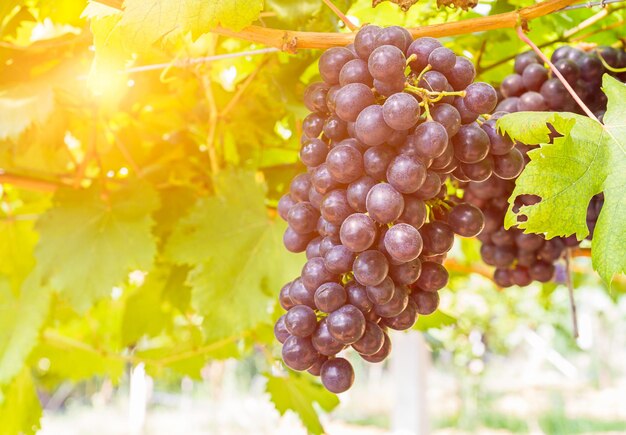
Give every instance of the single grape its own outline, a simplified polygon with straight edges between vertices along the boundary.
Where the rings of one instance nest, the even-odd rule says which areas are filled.
[[[338,90],[335,96],[335,112],[342,120],[351,122],[356,121],[361,111],[375,103],[374,95],[369,87],[362,83],[349,83]]]
[[[308,173],[303,173],[296,176],[292,181],[290,185],[290,191],[291,197],[295,200],[299,202],[306,201],[308,200],[308,193],[311,186],[311,179]]]
[[[312,185],[317,192],[323,195],[340,186],[338,182],[334,180],[329,171],[326,163],[322,163],[322,164],[315,168],[311,171],[310,180]]]
[[[355,58],[354,54],[349,50],[344,47],[334,47],[325,51],[321,56],[319,60],[319,69],[322,79],[327,83],[331,85],[339,83],[339,75],[342,68],[347,62]]]
[[[393,149],[384,145],[382,146],[377,146],[367,149],[363,155],[363,160],[365,173],[375,180],[382,180],[385,178],[388,165],[392,161],[395,156]]]
[[[450,73],[454,67],[456,62],[456,57],[455,53],[451,50],[445,47],[438,47],[433,50],[430,54],[428,58],[428,64],[430,64],[435,71],[438,71],[446,75]]]
[[[399,223],[392,227],[386,232],[384,240],[385,247],[390,256],[397,261],[405,263],[416,259],[421,253],[423,245],[422,239],[418,230],[409,224]]]
[[[527,66],[533,63],[538,63],[541,61],[536,54],[532,51],[528,51],[517,56],[514,63],[514,67],[515,73],[521,75]]]
[[[384,341],[383,345],[379,351],[372,355],[367,355],[359,354],[365,361],[373,363],[379,363],[386,359],[391,352],[392,348],[391,341],[387,333],[384,333]]]
[[[444,288],[448,282],[449,276],[448,271],[442,265],[432,261],[422,261],[422,270],[420,276],[415,284],[421,291],[434,292]]]
[[[316,257],[321,257],[320,248],[321,241],[324,239],[321,237],[316,237],[308,243],[306,250],[306,254],[307,260]]]
[[[347,188],[347,198],[350,206],[355,210],[362,213],[366,212],[366,198],[370,189],[378,183],[371,177],[366,175],[365,175],[351,183]]]
[[[324,363],[328,360],[328,357],[321,355],[320,355],[314,364],[306,371],[314,376],[320,376],[321,374],[321,368]]]
[[[426,167],[417,160],[406,155],[399,155],[394,158],[387,168],[387,180],[398,192],[405,193],[412,193],[418,190],[425,180],[426,174]]]
[[[360,284],[356,281],[350,281],[346,284],[345,288],[348,298],[348,302],[352,305],[356,306],[358,309],[364,313],[367,313],[371,311],[373,307],[373,302],[368,298],[367,294],[366,287]]]
[[[353,271],[355,279],[361,284],[366,286],[371,285],[378,285],[384,280],[388,273],[389,267],[388,261],[381,252],[374,250],[368,250],[359,254],[355,260],[353,266]]]
[[[317,319],[314,311],[310,307],[303,305],[296,305],[289,310],[285,316],[285,325],[290,334],[299,337],[306,337],[310,335],[315,331],[317,324]]]
[[[579,79],[580,75],[580,70],[577,64],[573,61],[569,59],[563,59],[554,63],[554,67],[558,70],[568,83],[573,84]]]
[[[526,90],[535,91],[539,91],[544,82],[548,79],[548,71],[541,64],[534,63],[527,66],[523,72],[522,77],[523,83]]]
[[[277,206],[277,210],[279,215],[283,220],[287,221],[288,211],[297,203],[290,194],[284,194],[279,200]]]
[[[397,47],[404,53],[413,40],[409,32],[404,28],[400,26],[390,26],[382,29],[378,34],[376,38],[376,42],[379,46],[388,45],[392,45]]]
[[[352,344],[352,347],[359,353],[363,355],[373,355],[381,349],[385,340],[384,332],[378,324],[371,321],[367,321],[365,331],[360,340]]]
[[[289,211],[287,218],[289,225],[293,230],[300,234],[309,234],[316,230],[317,222],[320,215],[318,211],[312,206],[310,202],[301,202],[294,205]]]
[[[345,345],[349,345],[359,340],[364,335],[366,321],[363,314],[359,309],[352,305],[346,304],[328,315],[327,320],[328,329],[332,337],[339,342]]]
[[[324,195],[320,193],[316,190],[314,186],[310,186],[312,187],[309,190],[309,194],[308,199],[312,206],[319,212],[320,207],[324,197]]]
[[[475,181],[483,181],[488,179],[492,175],[494,166],[494,160],[492,156],[488,155],[482,160],[476,163],[469,164],[465,163],[461,163],[457,169],[461,170],[468,180]]]
[[[403,92],[406,84],[406,77],[403,75],[398,75],[400,76],[391,77],[384,81],[375,79],[373,81],[373,85],[377,93],[385,97],[389,97],[396,93]]]
[[[494,164],[493,171],[500,179],[515,179],[522,171],[525,165],[523,154],[516,148],[514,148],[504,155],[494,156]]]
[[[479,114],[471,111],[466,107],[464,99],[460,97],[456,97],[453,102],[453,105],[459,113],[461,117],[462,124],[470,124],[478,118]]]
[[[494,272],[494,281],[498,286],[506,288],[513,285],[509,269],[497,268]]]
[[[318,113],[311,113],[305,117],[302,123],[302,129],[304,134],[309,138],[317,138],[322,132],[323,127],[325,118],[322,114]]]
[[[336,225],[340,225],[348,216],[354,212],[348,203],[346,191],[343,189],[337,189],[329,192],[324,198],[321,205],[320,210],[322,217],[329,222]]]
[[[314,295],[313,291],[309,291],[303,284],[301,278],[297,278],[299,279],[294,280],[292,284],[289,289],[289,297],[292,301],[294,305],[305,305],[313,309],[317,308],[316,307],[314,301]]]
[[[324,124],[323,129],[324,137],[325,137],[333,141],[340,141],[346,138],[348,134],[347,129],[347,123],[341,119],[336,115],[333,114],[328,117]]]
[[[455,91],[460,91],[466,89],[474,80],[476,73],[474,66],[467,58],[461,56],[457,56],[454,67],[446,75],[449,82]]]
[[[471,124],[461,126],[458,133],[451,139],[454,147],[454,154],[456,158],[465,163],[476,163],[488,156],[490,143],[489,136],[477,125],[473,123]]]
[[[350,83],[363,83],[369,87],[373,87],[373,79],[369,72],[367,62],[361,59],[354,59],[347,62],[341,69],[339,77],[339,85],[344,86]]]
[[[274,328],[274,333],[275,337],[281,344],[285,342],[290,335],[286,327],[285,322],[285,315],[282,315],[276,322]]]
[[[336,281],[337,277],[326,269],[323,258],[317,257],[311,259],[306,262],[302,269],[301,278],[302,283],[309,292],[313,292],[321,285],[326,282]]]
[[[309,85],[306,89],[304,93],[304,98],[303,98],[305,106],[312,112],[316,112],[325,113],[327,110],[326,100],[329,89],[329,85],[325,83],[321,82],[316,82]]]
[[[421,228],[425,222],[427,214],[427,209],[424,201],[417,198],[411,195],[406,195],[404,198],[404,209],[402,215],[398,218],[398,222],[408,224],[417,229]]]
[[[316,351],[325,356],[334,356],[345,348],[343,344],[339,342],[330,334],[328,326],[327,318],[322,318],[319,322],[315,331],[312,335],[311,338],[312,345]]]
[[[481,125],[481,129],[486,133],[489,138],[490,144],[490,153],[493,155],[502,155],[506,154],[511,151],[514,147],[514,143],[507,134],[504,135],[499,133],[496,128],[496,121],[492,119],[486,121]]]
[[[526,91],[523,80],[522,76],[518,74],[512,74],[505,77],[502,82],[500,86],[500,90],[505,98],[514,97],[518,97]]]
[[[281,306],[284,310],[288,310],[294,306],[295,305],[293,301],[291,300],[289,292],[290,292],[290,288],[293,282],[289,282],[282,287],[279,293],[279,302]]]
[[[378,35],[382,30],[380,27],[373,25],[366,25],[357,32],[354,42],[354,48],[360,58],[366,61],[368,60],[370,55],[375,48],[378,47],[377,39]]]
[[[326,158],[326,164],[329,172],[332,178],[339,183],[347,184],[356,180],[363,174],[363,158],[361,153],[355,148],[348,145],[339,145],[330,150]]]
[[[438,308],[439,302],[439,296],[438,292],[418,291],[412,291],[411,297],[416,305],[416,310],[418,314],[423,315],[428,315],[433,313]]]
[[[396,130],[406,130],[412,128],[418,121],[420,114],[420,107],[418,101],[411,95],[407,93],[396,93],[387,98],[382,107],[382,111],[384,119],[388,126]]]
[[[431,159],[438,157],[445,151],[448,143],[448,134],[445,126],[438,122],[434,121],[427,121],[417,126],[414,133],[416,150],[419,156]],[[447,106],[456,111],[452,106],[446,105]]]
[[[284,343],[282,349],[282,358],[286,365],[294,370],[301,371],[309,369],[316,361],[319,355],[313,346],[309,337],[304,337],[290,336]]]
[[[408,298],[408,303],[405,309],[399,314],[395,316],[389,317],[384,318],[384,324],[392,329],[401,331],[411,329],[416,322],[418,317],[417,306],[415,302],[410,298],[406,297]]]
[[[496,110],[499,111],[503,111],[511,113],[514,113],[518,111],[518,106],[519,98],[517,97],[508,97],[503,100],[496,106]]]
[[[550,263],[543,261],[538,261],[529,268],[530,277],[534,280],[541,282],[549,282],[553,278],[555,271],[554,265]]]
[[[383,109],[381,105],[373,104],[366,107],[361,111],[356,119],[355,130],[356,128],[357,139],[369,146],[374,146],[383,144],[387,138],[394,131],[385,122],[383,114]]]
[[[532,91],[528,91],[519,97],[518,106],[518,111],[543,111],[547,110],[547,105],[545,100],[541,94],[537,92]]]
[[[378,80],[387,81],[391,78],[403,75],[406,64],[406,59],[403,52],[398,47],[391,45],[382,45],[373,50],[368,59],[368,68],[370,73],[373,78]]]
[[[383,304],[389,301],[393,296],[395,289],[395,284],[391,278],[387,276],[380,284],[376,285],[370,285],[366,286],[367,298],[375,304]]]
[[[463,237],[475,237],[481,232],[484,227],[484,216],[480,209],[470,204],[461,203],[452,208],[448,217],[448,223],[453,231]]]
[[[418,87],[426,89],[433,92],[441,92],[447,89],[449,84],[447,80],[445,75],[437,71],[427,71],[422,77],[418,83]]]
[[[284,233],[283,238],[283,243],[287,250],[293,253],[297,253],[304,252],[309,242],[315,237],[314,233],[305,234],[301,234],[294,231],[291,227],[287,227]]]
[[[446,129],[447,137],[452,137],[457,133],[461,125],[461,116],[457,109],[450,104],[444,103],[436,104],[430,112],[434,122],[441,124]],[[429,124],[427,122],[423,124]]]
[[[405,310],[408,305],[409,299],[409,295],[407,287],[403,286],[398,286],[395,290],[391,299],[387,302],[383,304],[378,304],[374,306],[374,310],[379,316],[387,318],[393,317],[397,316]]]
[[[467,108],[474,113],[483,114],[492,112],[496,107],[498,98],[495,89],[489,84],[482,82],[475,82],[466,87],[466,94],[464,98],[464,103]]]
[[[438,193],[441,189],[442,185],[442,180],[436,172],[428,170],[430,171],[427,171],[425,180],[421,187],[413,195],[417,198],[422,200],[426,200],[434,198]],[[452,147],[449,148],[452,150]]]
[[[385,183],[379,183],[373,187],[369,192],[366,199],[366,206],[369,216],[376,221],[382,224],[387,224],[396,221],[402,213],[404,208],[404,200],[402,195],[392,185]]]
[[[442,47],[442,44],[437,39],[429,37],[423,37],[415,40],[410,44],[407,50],[407,56],[411,56],[414,55],[414,59],[410,63],[411,70],[417,74],[421,73],[428,64],[430,54],[437,48]]]
[[[347,391],[352,385],[354,381],[354,371],[351,364],[345,358],[335,358],[327,360],[322,366],[320,377],[325,388],[331,392],[337,394]]]
[[[354,213],[346,218],[346,219],[341,226],[340,237],[342,244],[352,252],[361,252],[366,250],[373,244],[377,234],[376,226],[373,220],[368,215],[360,213]]]
[[[346,303],[347,299],[347,295],[344,288],[341,284],[332,282],[322,284],[315,292],[314,299],[317,308],[322,312],[329,313],[338,309]]]
[[[335,245],[326,251],[323,256],[325,266],[331,273],[340,274],[346,273],[350,271],[355,258],[354,253],[346,247],[342,245]]]
[[[418,279],[421,272],[421,261],[418,259],[411,260],[413,261],[390,266],[389,275],[392,279],[397,285],[411,285]]]
[[[532,283],[532,279],[527,268],[523,267],[517,267],[510,271],[511,280],[513,284],[524,287],[529,285]]]

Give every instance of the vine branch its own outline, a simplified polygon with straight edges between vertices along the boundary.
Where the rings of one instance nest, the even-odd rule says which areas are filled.
[[[545,0],[537,4],[522,8],[516,11],[452,22],[436,24],[409,29],[414,38],[426,36],[435,37],[451,36],[505,28],[515,28],[520,24],[552,13],[578,2],[580,0]],[[238,32],[218,26],[212,32],[221,35],[260,43],[286,51],[294,52],[298,49],[323,49],[338,46],[345,46],[354,41],[355,33],[339,33],[309,32],[284,30],[251,25]],[[123,10],[123,0],[97,0],[98,2],[120,10]]]
[[[346,26],[348,28],[352,31],[358,30],[358,26],[357,26],[342,12],[339,9],[331,0],[322,0],[337,16]]]

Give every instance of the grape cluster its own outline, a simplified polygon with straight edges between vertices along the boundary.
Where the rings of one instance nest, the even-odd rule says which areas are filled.
[[[583,113],[580,108],[557,77],[552,75],[541,59],[534,52],[526,52],[518,56],[515,61],[513,74],[507,76],[501,83],[500,90],[504,98],[499,104],[497,109],[509,112],[524,111],[561,111]],[[602,77],[605,73],[612,75],[622,82],[626,81],[626,72],[617,73],[611,70],[626,68],[626,51],[606,46],[596,48],[587,52],[572,46],[563,46],[554,51],[550,61],[573,88],[585,104],[601,119],[606,109],[606,95],[601,91]],[[612,68],[606,69],[605,64]]]
[[[368,24],[357,33],[353,45],[326,50],[319,59],[320,82],[313,83],[305,90],[304,103],[312,112],[303,120],[300,157],[307,170],[293,178],[289,191],[278,203],[278,214],[289,223],[283,241],[290,252],[306,252],[307,261],[300,276],[280,289],[280,304],[287,312],[275,323],[275,337],[283,344],[282,355],[286,366],[319,375],[326,389],[336,393],[348,390],[355,378],[351,363],[336,355],[350,346],[367,362],[382,362],[392,351],[387,329],[402,330],[412,328],[418,316],[431,314],[439,305],[438,291],[448,283],[448,272],[442,264],[454,241],[454,236],[475,237],[485,225],[480,209],[448,194],[449,174],[468,180],[485,181],[493,171],[512,177],[521,171],[520,154],[512,145],[503,147],[494,131],[483,128],[476,122],[480,115],[492,112],[497,103],[497,91],[487,83],[474,82],[475,70],[468,58],[460,57],[433,38],[413,39],[406,29],[396,26],[382,28]]]
[[[579,242],[573,237],[546,240],[542,235],[526,234],[515,228],[505,230],[503,224],[508,205],[507,201],[513,191],[517,175],[509,177],[495,171],[490,178],[482,182],[470,182],[466,187],[464,199],[480,208],[485,216],[485,228],[478,238],[482,241],[481,254],[484,262],[495,267],[494,279],[497,284],[503,287],[514,285],[526,286],[533,281],[546,282],[554,278],[555,264],[561,257],[565,248],[577,246]],[[514,67],[515,71],[501,82],[500,91],[504,98],[499,103],[494,114],[481,126],[495,132],[495,121],[505,113],[521,111],[557,111],[582,112],[559,79],[554,77],[535,53],[527,52],[517,56]],[[622,80],[626,78],[625,73],[618,74],[606,69],[601,59],[615,69],[626,66],[626,53],[611,47],[600,47],[588,53],[570,46],[563,46],[556,50],[552,56],[551,61],[600,120],[606,109],[606,96],[601,91],[601,78],[604,73],[612,74]],[[593,198],[588,209],[587,222],[592,235],[603,202],[602,194]],[[514,144],[507,136],[500,136],[499,141],[517,149],[523,162],[522,167],[528,162],[527,152],[535,145]],[[531,195],[522,195],[515,199],[515,208],[535,204],[541,199]]]

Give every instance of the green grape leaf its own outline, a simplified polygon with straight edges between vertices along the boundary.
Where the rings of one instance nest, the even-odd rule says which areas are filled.
[[[122,344],[127,346],[134,344],[145,335],[150,336],[156,336],[170,325],[172,319],[168,312],[164,309],[163,304],[162,293],[169,275],[168,271],[165,266],[160,266],[162,267],[147,276],[145,283],[130,294],[125,303],[124,311],[122,319],[122,325],[121,336]]]
[[[37,342],[39,330],[48,315],[50,298],[50,291],[48,287],[38,286],[38,277],[32,273],[23,283],[18,298],[13,294],[9,281],[3,276],[0,280],[0,385],[10,381],[20,370],[24,362]]]
[[[192,302],[200,314],[211,320],[207,335],[214,339],[235,334],[254,327],[259,323],[269,321],[271,317],[269,308],[278,290],[283,284],[297,275],[301,267],[301,258],[288,253],[282,245],[282,234],[285,226],[269,216],[264,204],[264,188],[251,173],[223,171],[214,182],[218,195],[199,200],[174,231],[166,248],[166,254],[176,262],[194,266],[188,277],[188,282],[192,287]]]
[[[323,410],[329,412],[335,408],[339,403],[337,396],[327,391],[319,384],[313,381],[312,377],[297,375],[290,372],[288,377],[279,377],[266,375],[267,381],[266,390],[279,413],[283,416],[286,411],[291,411],[297,414],[309,433],[318,435],[325,432],[320,422],[313,403],[317,403]]]
[[[517,180],[515,188],[509,200],[510,205],[504,222],[507,228],[516,225],[527,232],[544,233],[549,238],[575,234],[580,241],[587,236],[586,213],[589,202],[594,195],[604,191],[605,201],[596,226],[592,243],[592,256],[593,266],[607,283],[611,282],[615,274],[626,272],[626,194],[626,86],[605,74],[603,81],[603,88],[608,98],[607,112],[604,117],[604,125],[587,117],[569,113],[516,113],[508,115],[498,120],[498,128],[523,143],[541,143],[540,147],[529,152],[530,162]],[[536,195],[543,198],[538,204],[520,207],[517,213],[513,211],[515,197],[524,194]],[[562,135],[549,144],[548,122]],[[526,216],[528,221],[518,222],[518,216]]]
[[[238,31],[249,25],[257,19],[263,8],[263,0],[218,0],[209,2],[200,0],[126,0],[123,16],[120,22],[120,29],[125,36],[124,40],[135,50],[144,51],[160,40],[167,39],[170,35],[190,31],[195,38],[218,26],[222,26]]]
[[[426,331],[433,328],[441,328],[446,326],[450,326],[456,324],[458,320],[457,318],[445,313],[440,310],[436,310],[436,311],[429,315],[419,315],[418,320],[412,328],[421,331]]]
[[[3,434],[11,435],[16,434],[33,434],[37,433],[40,427],[40,419],[42,415],[42,409],[29,367],[24,367],[11,383],[4,388],[0,389],[0,420]]]
[[[121,284],[131,270],[149,270],[156,252],[156,243],[151,233],[153,221],[150,215],[158,206],[158,196],[149,185],[136,183],[113,192],[103,192],[100,188],[94,187],[85,190],[61,189],[55,195],[54,206],[41,217],[37,224],[40,235],[40,241],[35,251],[37,262],[36,268],[54,289],[63,292],[78,311],[84,311],[96,300],[110,293],[113,286]]]
[[[96,352],[76,346],[66,346],[66,337],[50,331],[45,337],[45,342],[35,348],[30,358],[31,362],[35,364],[42,358],[46,358],[49,362],[48,374],[54,375],[62,379],[69,379],[75,381],[80,381],[90,379],[95,376],[106,376],[117,384],[124,374],[125,361],[113,353]]]
[[[43,80],[34,80],[27,84],[19,84],[10,88],[0,89],[0,112],[2,115],[0,118],[0,140],[9,139],[15,140],[29,127],[34,124],[41,125],[48,119],[54,107],[54,95],[52,87],[50,85],[50,78],[47,77]]]

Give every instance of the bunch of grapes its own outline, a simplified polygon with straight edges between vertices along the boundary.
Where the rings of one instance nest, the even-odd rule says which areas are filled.
[[[494,279],[497,284],[503,287],[514,285],[526,286],[533,281],[546,282],[554,278],[555,264],[562,256],[565,248],[577,246],[579,242],[573,237],[546,240],[542,235],[526,234],[515,228],[505,230],[503,224],[509,198],[513,191],[517,175],[509,177],[495,171],[490,178],[482,182],[471,182],[467,184],[464,199],[480,208],[485,216],[485,228],[478,237],[482,242],[481,255],[486,264],[495,266]],[[499,103],[494,114],[481,125],[495,136],[495,121],[505,113],[521,111],[557,111],[582,112],[564,86],[549,70],[535,53],[527,52],[518,56],[515,61],[515,73],[505,77],[499,89],[505,98]],[[601,91],[601,78],[604,73],[608,73],[625,80],[624,73],[618,74],[606,69],[601,59],[615,69],[626,66],[626,53],[611,47],[601,47],[588,53],[573,47],[564,46],[554,51],[551,61],[600,120],[606,109],[606,96]],[[599,194],[593,198],[588,209],[587,220],[591,235],[603,203],[603,196]],[[505,135],[496,140],[518,150],[524,165],[528,162],[527,152],[535,145],[515,144]],[[541,199],[531,195],[522,195],[515,199],[515,207],[535,204]]]
[[[505,98],[500,102],[497,109],[509,112],[524,111],[557,111],[583,113],[580,108],[557,77],[552,75],[541,59],[534,52],[525,52],[516,58],[514,68],[515,72],[504,79],[501,84],[500,91]],[[572,46],[563,46],[554,51],[551,60],[555,67],[565,78],[585,104],[601,119],[606,109],[606,95],[601,91],[602,77],[605,73],[614,76],[622,82],[626,81],[626,72],[613,72],[626,67],[626,51],[611,47],[598,47],[587,52]],[[612,68],[607,69],[605,64]]]
[[[306,252],[307,259],[300,276],[280,289],[280,304],[287,312],[275,323],[275,337],[283,344],[282,355],[286,366],[320,376],[325,388],[336,393],[346,391],[355,380],[352,365],[338,354],[350,345],[365,361],[382,362],[392,351],[387,329],[402,330],[412,328],[418,316],[431,314],[439,305],[438,291],[448,283],[448,272],[442,263],[454,243],[454,235],[476,237],[485,225],[480,209],[448,194],[451,173],[466,180],[485,181],[494,171],[510,178],[518,174],[524,161],[514,145],[501,146],[499,137],[478,124],[479,115],[492,112],[497,103],[497,92],[487,83],[474,82],[475,70],[468,58],[460,57],[433,38],[413,39],[406,29],[395,26],[382,28],[368,24],[356,34],[354,45],[326,50],[319,60],[320,81],[307,87],[303,101],[312,112],[303,120],[300,159],[307,169],[292,180],[289,193],[280,198],[277,212],[289,223],[283,242],[290,252]]]

